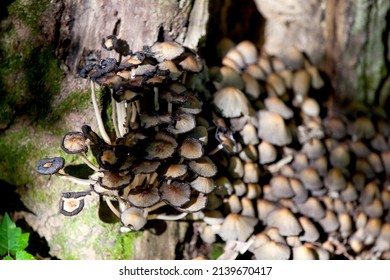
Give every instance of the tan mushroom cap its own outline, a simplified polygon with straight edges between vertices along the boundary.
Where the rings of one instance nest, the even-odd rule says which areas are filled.
[[[204,149],[202,144],[197,140],[193,138],[186,138],[182,143],[180,148],[178,149],[178,153],[184,158],[190,160],[201,158],[204,154]]]
[[[256,47],[253,42],[252,42],[248,40],[243,40],[245,41],[242,41],[235,46],[235,48],[241,55],[243,59],[245,64],[253,64],[257,63],[258,59],[258,52]]]
[[[294,46],[289,46],[291,47],[284,48],[280,56],[281,59],[286,66],[288,68],[292,70],[296,70],[300,69],[304,67],[305,58],[303,53],[296,47]]]
[[[294,260],[313,260],[317,259],[316,255],[317,255],[315,251],[311,248],[305,245],[300,245],[302,246],[294,247],[292,250],[292,255]]]
[[[305,203],[297,204],[298,209],[301,214],[313,219],[318,220],[322,219],[326,215],[325,210],[318,199],[315,197],[310,197],[304,202]]]
[[[234,87],[228,86],[230,87],[225,87],[221,89],[214,93],[213,103],[221,113],[223,117],[232,118],[240,117],[240,116],[249,114],[249,102],[247,98],[244,93],[240,90]]]
[[[190,197],[190,200],[183,205],[179,207],[176,207],[176,209],[183,212],[192,213],[197,212],[204,209],[206,207],[208,200],[206,195],[202,193],[192,193]]]
[[[180,134],[188,132],[192,130],[196,127],[196,123],[195,116],[191,114],[182,113],[174,117],[174,124],[168,126],[167,131],[173,134]]]
[[[265,223],[267,218],[270,213],[277,209],[278,209],[278,205],[276,203],[269,201],[265,199],[259,198],[256,202],[257,210],[258,214],[258,218],[264,223]]]
[[[262,141],[258,146],[259,159],[259,163],[262,164],[267,164],[271,163],[275,161],[277,157],[277,151],[275,147],[270,143],[266,141]]]
[[[142,174],[149,174],[155,172],[160,165],[162,163],[159,161],[151,161],[145,160],[133,165],[132,170],[132,171],[135,175]]]
[[[214,180],[211,178],[204,177],[200,176],[197,176],[194,180],[190,182],[190,186],[194,189],[201,193],[208,194],[212,192],[215,188],[216,186]]]
[[[183,60],[179,63],[182,69],[190,72],[194,72],[196,73],[202,71],[203,67],[203,65],[199,58],[191,55],[189,55]]]
[[[183,47],[179,44],[175,42],[156,42],[150,47],[150,51],[155,54],[153,56],[158,62],[162,62],[166,60],[172,60],[176,58],[181,55],[184,51],[184,47]]]
[[[303,101],[301,105],[302,112],[306,115],[310,117],[318,117],[320,114],[320,106],[316,100],[314,98],[306,97]]]
[[[259,124],[258,127],[258,135],[261,139],[270,143],[274,145],[280,146],[289,145],[292,141],[292,137],[290,132],[287,128],[283,119],[280,115],[266,110],[259,110],[258,113]]]
[[[311,167],[305,167],[299,174],[299,178],[305,187],[307,189],[311,191],[319,190],[323,187],[323,183],[316,169],[315,169]]]
[[[296,178],[290,178],[289,181],[291,188],[294,194],[293,198],[291,199],[297,203],[302,203],[306,201],[309,195],[309,193],[300,180]]]
[[[331,168],[328,172],[328,173],[324,179],[324,184],[327,189],[331,191],[335,191],[338,192],[344,190],[347,186],[347,182],[341,170],[336,168]]]
[[[351,158],[350,153],[348,147],[344,144],[340,144],[335,147],[335,148],[331,150],[329,158],[330,162],[333,167],[340,168],[346,168],[350,163]]]
[[[320,235],[319,232],[313,222],[308,218],[304,216],[302,216],[298,218],[299,220],[300,225],[301,225],[303,230],[303,234],[300,236],[300,240],[308,242],[315,242],[319,239]]]
[[[331,137],[337,140],[339,140],[345,137],[347,133],[347,128],[345,124],[345,123],[341,117],[333,116],[331,117],[326,117],[324,120],[324,127],[327,134]]]
[[[157,188],[153,186],[138,186],[130,191],[128,196],[127,199],[133,206],[140,208],[144,208],[149,207],[154,205],[160,201],[160,196],[159,192]]]
[[[314,159],[318,158],[326,153],[326,149],[322,141],[317,138],[314,138],[303,144],[302,150],[306,155],[309,159]]]
[[[298,235],[302,230],[302,228],[297,219],[291,211],[287,208],[282,208],[273,211],[269,213],[266,219],[266,224],[270,227],[276,227],[278,228],[281,235],[285,236]]]
[[[285,94],[286,92],[286,86],[283,79],[276,73],[272,73],[266,77],[266,84],[267,92],[269,92],[276,96],[281,96]]]
[[[208,210],[203,212],[205,216],[204,216],[203,220],[206,224],[211,225],[222,224],[225,218],[221,211],[217,210]]]
[[[260,81],[265,81],[267,76],[265,72],[259,65],[255,64],[250,64],[248,65],[247,65],[244,71],[244,72],[249,74],[250,75],[254,78]]]
[[[177,207],[179,207],[190,201],[191,190],[189,184],[182,183],[175,181],[171,181],[173,182],[164,182],[160,188],[159,188],[161,195],[161,199],[171,205]]]
[[[110,190],[116,190],[124,188],[130,184],[132,177],[130,174],[122,174],[105,171],[103,172],[103,177],[99,177],[99,182],[102,187],[107,189]]]
[[[308,95],[309,90],[311,85],[310,78],[311,78],[309,74],[305,69],[302,69],[295,72],[294,73],[292,86],[292,90],[293,90],[295,95],[295,99],[298,104],[301,104],[303,101]]]
[[[271,190],[273,194],[274,195],[279,198],[290,198],[294,196],[295,195],[287,177],[281,175],[277,175],[273,177],[272,177],[270,181]]]
[[[328,209],[327,209],[323,218],[318,221],[321,226],[324,230],[325,232],[330,233],[336,231],[339,227],[340,225],[336,214],[332,211]]]
[[[249,145],[247,144],[251,144],[255,145],[259,143],[259,139],[258,139],[256,127],[252,124],[250,123],[246,123],[240,132],[240,134],[242,137],[244,144]]]
[[[246,72],[243,72],[241,76],[244,83],[244,91],[250,100],[257,100],[262,92],[261,87],[259,83],[253,76]]]
[[[178,79],[181,76],[182,72],[180,71],[179,70],[176,65],[173,61],[167,60],[168,61],[159,62],[161,63],[157,64],[158,69],[164,71],[169,71],[169,75],[172,80],[174,81]]]
[[[352,137],[353,140],[368,139],[370,139],[375,135],[376,131],[373,123],[369,117],[365,116],[360,116],[362,117],[359,117],[355,120],[353,122],[349,128],[349,133]]]
[[[290,259],[291,251],[288,245],[270,240],[263,245],[257,248],[254,252],[255,256],[257,260],[286,260]]]
[[[229,213],[226,217],[221,227],[219,234],[224,241],[235,240],[242,241],[246,241],[253,232],[255,227],[258,222],[257,218],[249,217],[233,213]]]
[[[89,149],[88,148],[85,142],[86,142],[86,138],[85,138],[83,133],[81,132],[70,132],[66,133],[62,140],[61,148],[62,146],[62,148],[66,153],[73,154],[84,152],[85,152]]]
[[[205,177],[211,177],[215,176],[217,172],[217,168],[216,166],[209,157],[203,157],[198,159],[190,161],[188,165],[192,171],[193,171],[200,176]]]
[[[129,207],[121,213],[120,219],[122,224],[125,226],[130,228],[131,230],[138,231],[144,227],[147,222],[147,212],[146,210],[134,207]]]
[[[312,65],[311,65],[306,68],[306,69],[310,75],[311,79],[311,86],[315,89],[319,89],[321,88],[326,84],[321,76],[319,69],[316,66]]]
[[[245,85],[243,80],[241,76],[232,68],[227,66],[221,66],[223,67],[210,68],[210,74],[213,78],[213,83],[216,89],[218,90],[228,86],[234,87],[240,90],[244,90]]]
[[[172,116],[168,114],[152,114],[142,113],[138,116],[140,117],[141,126],[146,129],[152,127],[162,124],[168,124],[172,122]]]
[[[163,176],[169,179],[173,179],[182,177],[183,176],[187,173],[187,165],[183,164],[170,164],[163,174]]]
[[[166,133],[162,132],[158,132],[155,136],[153,140],[146,145],[145,150],[147,154],[145,158],[150,160],[155,159],[166,159],[172,156],[176,149],[177,145],[176,139]]]
[[[269,96],[271,97],[267,97],[264,101],[264,104],[267,110],[271,112],[279,114],[282,118],[287,119],[289,119],[293,117],[294,113],[291,108],[288,107],[279,97],[275,96]]]
[[[261,172],[259,166],[256,162],[245,162],[244,165],[244,172],[243,181],[246,183],[258,183],[260,178]]]

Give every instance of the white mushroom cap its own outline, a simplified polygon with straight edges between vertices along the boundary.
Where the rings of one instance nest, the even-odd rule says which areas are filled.
[[[200,193],[196,194],[191,194],[190,200],[186,203],[184,205],[175,208],[179,210],[180,211],[190,213],[198,212],[199,211],[205,208],[207,204],[207,195],[206,197],[203,193]]]
[[[325,154],[326,153],[326,149],[324,145],[321,140],[317,139],[318,138],[314,138],[303,144],[302,150],[306,155],[309,159],[315,159]]]
[[[256,215],[252,200],[246,197],[242,197],[241,200],[242,210],[240,214],[244,216],[255,217]]]
[[[253,232],[255,227],[258,222],[256,218],[244,216],[237,214],[231,213],[226,216],[225,220],[222,225],[219,234],[224,241],[235,240],[246,241]]]
[[[306,97],[303,101],[301,105],[302,112],[306,115],[310,117],[318,117],[320,113],[320,106],[316,100],[314,98]]]
[[[211,193],[215,188],[216,186],[214,180],[211,178],[204,177],[200,176],[197,176],[194,180],[190,182],[190,185],[191,187],[199,192],[207,194]]]
[[[290,247],[285,244],[277,242],[271,240],[267,242],[263,245],[257,248],[254,252],[255,256],[257,260],[287,260],[290,258],[291,252]]]
[[[294,194],[294,197],[291,199],[297,203],[302,203],[306,201],[309,195],[309,193],[307,189],[304,186],[299,179],[295,178],[290,178],[289,181],[291,188]]]
[[[219,68],[210,68],[210,76],[214,76],[213,81],[213,83],[217,90],[230,86],[235,87],[240,90],[243,90],[245,86],[243,79],[233,68],[227,66],[223,66]]]
[[[325,210],[318,199],[314,197],[309,197],[305,202],[301,204],[297,204],[300,213],[308,217],[318,220],[322,219],[325,215]]]
[[[315,251],[311,248],[307,247],[309,246],[301,245],[303,246],[294,247],[292,250],[293,259],[296,260],[313,260],[317,259],[316,255],[317,255]]]
[[[203,221],[209,225],[221,224],[223,223],[225,218],[221,211],[215,210],[207,210],[209,211],[204,211],[205,216],[203,217]]]
[[[261,88],[259,83],[253,76],[246,72],[243,72],[241,76],[245,86],[244,89],[244,91],[251,100],[257,100],[259,97],[261,93]]]
[[[275,147],[273,145],[266,141],[262,141],[258,146],[259,159],[259,163],[262,164],[267,164],[271,163],[276,160],[277,156],[277,151]]]
[[[179,44],[175,42],[156,42],[150,47],[150,51],[155,54],[153,55],[155,59],[156,58],[159,63],[165,60],[170,60],[174,59],[179,56],[184,52],[184,47],[183,47]]]
[[[266,84],[267,92],[271,93],[276,96],[281,96],[286,93],[286,87],[284,83],[284,80],[276,73],[272,73],[267,77],[266,82]]]
[[[301,182],[302,182],[306,189],[310,190],[310,191],[322,189],[323,183],[318,173],[315,168],[309,167],[305,167],[299,174],[299,178]]]
[[[290,185],[288,178],[284,176],[280,175],[275,175],[277,176],[272,177],[270,181],[271,190],[274,195],[279,198],[290,198],[294,196],[294,193]]]
[[[315,242],[319,239],[320,235],[316,227],[312,221],[308,218],[304,216],[299,217],[300,226],[302,226],[303,230],[303,235],[299,236],[302,241],[311,242]]]
[[[353,222],[351,217],[348,213],[344,212],[345,213],[340,213],[338,214],[338,218],[340,226],[339,230],[341,234],[344,238],[347,238],[352,233],[353,227]]]
[[[257,63],[258,57],[258,52],[256,47],[252,42],[248,40],[244,40],[237,44],[235,48],[241,55],[246,65],[247,64],[253,64]]]
[[[289,145],[292,141],[292,137],[290,132],[287,128],[283,119],[279,114],[273,113],[266,110],[259,110],[258,113],[259,124],[258,129],[258,136],[263,140],[275,145],[280,146]]]
[[[246,183],[257,183],[259,182],[260,174],[260,169],[257,163],[253,162],[247,162],[245,163],[244,164],[244,174],[243,181]]]
[[[335,213],[332,211],[328,209],[327,211],[326,209],[326,213],[324,217],[318,221],[324,230],[325,232],[330,233],[336,231],[339,227],[340,225],[337,217]]]
[[[131,230],[138,231],[144,227],[147,221],[147,211],[143,209],[133,207],[129,207],[121,213],[120,219],[122,224],[125,226],[130,228]]]
[[[283,50],[281,54],[280,53],[281,59],[286,66],[288,68],[292,70],[297,70],[303,68],[305,60],[303,53],[296,47],[294,46],[289,46],[291,47],[283,48]]]
[[[234,194],[233,194],[229,196],[228,200],[228,204],[230,211],[230,213],[237,213],[241,212],[242,208],[241,202],[239,198]]]
[[[266,222],[267,217],[269,214],[270,213],[275,210],[279,208],[278,207],[276,204],[276,203],[269,201],[265,199],[257,199],[256,206],[257,204],[257,210],[259,219],[264,223]]]
[[[255,145],[259,143],[259,139],[258,139],[256,127],[252,124],[250,123],[246,123],[240,132],[241,137],[242,136],[244,144],[249,145],[247,144],[251,144]]]
[[[231,118],[239,117],[242,115],[249,115],[249,102],[244,93],[238,89],[234,87],[224,87],[219,90],[214,94],[213,103],[221,112],[224,117]]]
[[[302,229],[297,219],[288,208],[282,208],[281,209],[275,210],[270,213],[269,214],[266,219],[266,224],[271,227],[277,227],[279,230],[280,234],[284,236],[297,235],[302,231]]]
[[[349,150],[347,146],[343,144],[340,144],[330,151],[330,163],[331,163],[333,167],[340,168],[346,168],[349,164],[351,159]]]
[[[323,80],[317,67],[313,65],[311,65],[306,68],[306,69],[310,75],[311,79],[311,86],[315,89],[321,89],[325,84],[324,80]]]
[[[293,117],[294,113],[279,97],[275,96],[269,96],[271,97],[267,97],[264,101],[265,106],[268,111],[279,114],[281,116],[285,119],[289,119]]]
[[[302,69],[295,72],[293,78],[292,90],[294,91],[295,95],[295,101],[300,105],[307,96],[310,88],[310,76],[308,72],[306,70]]]
[[[260,81],[264,81],[266,78],[266,74],[264,70],[258,65],[254,64],[249,64],[251,65],[247,65],[247,66],[244,71],[244,72],[249,74],[250,75],[254,78]]]
[[[262,190],[259,184],[257,183],[248,183],[247,186],[247,192],[246,197],[249,199],[255,199],[259,197],[261,195],[262,191]]]

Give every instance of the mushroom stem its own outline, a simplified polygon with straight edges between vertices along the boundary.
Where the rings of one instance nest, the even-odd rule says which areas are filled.
[[[60,173],[55,173],[55,175],[62,179],[65,179],[81,185],[90,185],[94,183],[92,180],[88,179],[84,179],[78,178],[68,174]]]
[[[116,103],[117,109],[117,124],[119,131],[120,137],[124,137],[122,136],[126,134],[126,110],[125,103],[121,103]]]
[[[160,201],[160,202],[148,208],[147,207],[148,212],[151,212],[156,210],[166,205],[167,204],[162,201]]]
[[[138,111],[135,102],[132,102],[131,105],[131,118],[130,123],[134,123],[136,121],[137,111]]]
[[[91,79],[90,83],[91,87],[91,97],[93,105],[96,118],[98,125],[99,130],[101,135],[103,139],[107,144],[111,144],[111,142],[110,138],[107,133],[104,126],[103,122],[98,106],[97,102],[97,98],[95,90],[95,85],[93,81]]]
[[[172,114],[173,106],[171,102],[168,102],[168,112],[171,116]]]
[[[161,220],[172,221],[179,220],[187,216],[189,214],[185,212],[182,213],[177,215],[172,215],[158,214],[154,214],[148,215],[148,220],[152,220],[154,219]]]
[[[158,88],[156,87],[154,87],[154,99],[155,111],[159,111],[159,101],[158,103],[159,95]]]
[[[112,114],[112,118],[114,126],[115,134],[116,134],[116,138],[120,138],[120,133],[118,125],[117,107],[115,99],[114,99],[111,94],[111,98]]]
[[[95,165],[83,154],[79,154],[84,163],[88,165],[89,167],[95,171],[100,171],[99,167]]]
[[[289,155],[281,159],[277,162],[268,166],[267,168],[269,172],[274,173],[275,173],[281,170],[282,167],[289,163],[293,160],[293,156],[291,155]]]
[[[107,205],[114,214],[119,218],[120,218],[120,212],[115,208],[110,199],[107,195],[105,198],[105,201]]]
[[[218,146],[208,153],[208,155],[212,155],[216,153],[222,149],[223,149],[223,145],[221,144],[218,145]]]

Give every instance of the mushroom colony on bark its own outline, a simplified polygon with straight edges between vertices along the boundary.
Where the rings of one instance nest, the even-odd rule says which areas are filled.
[[[370,110],[362,106],[351,106],[340,112],[333,108],[328,79],[298,48],[288,48],[279,56],[271,56],[260,51],[251,41],[243,41],[237,44],[225,38],[217,46],[221,65],[207,67],[197,53],[175,42],[157,42],[138,51],[119,61],[110,57],[84,67],[79,75],[89,80],[99,133],[84,125],[80,131],[67,133],[63,138],[61,146],[64,152],[77,155],[95,172],[87,179],[79,179],[63,173],[64,158],[47,158],[39,161],[37,171],[42,174],[52,174],[89,186],[84,192],[64,192],[60,198],[60,212],[71,217],[84,209],[84,196],[99,194],[120,221],[124,229],[137,231],[143,229],[149,219],[175,220],[180,219],[194,220],[204,243],[225,242],[225,249],[220,259],[233,259],[244,253],[254,259],[330,259],[340,255],[352,259],[371,259],[390,258],[390,126],[386,112],[382,109]],[[105,130],[95,91],[95,85],[110,91],[115,137],[110,137]],[[116,36],[109,36],[103,40],[103,47],[110,51],[116,50]],[[96,159],[97,165],[88,160],[86,153],[92,153]]]

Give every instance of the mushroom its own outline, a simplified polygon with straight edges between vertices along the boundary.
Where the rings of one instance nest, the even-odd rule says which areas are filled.
[[[214,180],[211,178],[204,177],[200,176],[197,176],[194,180],[190,182],[190,186],[194,189],[201,193],[208,194],[212,192],[215,188],[216,186]]]
[[[160,195],[158,189],[152,185],[147,185],[149,186],[138,186],[130,190],[130,191],[127,197],[127,201],[129,201],[134,207],[141,208],[145,208],[150,207],[156,204],[160,201]]]
[[[210,158],[208,157],[203,157],[198,159],[190,161],[188,165],[192,171],[193,171],[200,176],[205,177],[213,177],[217,172],[217,168]]]
[[[289,178],[289,183],[294,194],[292,200],[297,203],[302,203],[306,201],[309,195],[308,189],[305,188],[299,179],[295,178]]]
[[[302,227],[303,231],[303,235],[300,236],[300,240],[302,241],[311,242],[315,242],[319,239],[320,235],[320,234],[313,222],[308,218],[304,216],[302,216],[298,218],[299,220],[299,222]]]
[[[56,173],[64,167],[65,162],[64,158],[60,157],[56,157],[52,158],[45,158],[37,161],[37,171],[39,174],[46,175],[51,175]]]
[[[239,117],[243,115],[249,115],[249,102],[244,93],[238,89],[234,87],[228,86],[221,89],[214,93],[213,103],[216,107],[221,113],[223,117],[232,118]]]
[[[84,198],[86,195],[90,195],[90,192],[65,192],[67,193],[62,193],[60,200],[59,209],[61,214],[68,216],[72,216],[78,214],[83,209],[84,205]]]
[[[190,114],[187,114],[183,113],[185,114],[180,114],[174,117],[173,122],[173,124],[169,125],[167,129],[167,131],[173,134],[180,134],[188,132],[192,130],[196,127],[196,121],[194,115]]]
[[[246,183],[258,183],[261,173],[260,169],[257,163],[255,162],[248,162],[244,163],[244,172],[243,181]]]
[[[367,139],[371,139],[375,135],[376,131],[373,123],[369,117],[365,116],[361,116],[352,122],[349,128],[349,133],[352,137],[353,140]]]
[[[140,230],[146,225],[147,221],[147,217],[148,213],[147,210],[134,207],[130,207],[126,209],[120,214],[120,220],[123,226],[127,227],[134,231],[138,231]]]
[[[268,111],[278,114],[284,119],[290,119],[293,117],[294,113],[279,97],[275,96],[269,96],[271,97],[267,97],[264,101],[265,106]]]
[[[202,71],[203,67],[203,65],[198,57],[195,58],[194,56],[190,55],[183,60],[179,63],[179,64],[183,70],[197,73]]]
[[[251,144],[255,145],[259,143],[259,138],[258,140],[256,128],[253,124],[249,123],[246,123],[240,132],[241,137],[242,135],[243,143],[247,145]]]
[[[147,155],[145,158],[150,160],[159,159],[159,160],[166,159],[172,156],[175,151],[177,147],[177,144],[176,139],[166,133],[162,132],[158,132],[155,136],[153,140],[149,142],[145,148],[145,153],[146,151]]]
[[[323,143],[319,139],[315,138],[314,138],[303,144],[302,150],[306,155],[309,159],[314,159],[318,158],[326,153],[326,149]]]
[[[204,211],[205,216],[204,216],[203,220],[206,224],[211,225],[217,225],[222,224],[225,218],[221,211],[215,210],[206,210],[208,211]]]
[[[105,38],[102,39],[102,47],[107,50],[110,51],[117,48],[117,37],[114,35],[110,35]]]
[[[165,181],[159,189],[159,190],[161,194],[161,199],[171,205],[175,207],[179,207],[183,205],[188,202],[189,202],[191,193],[191,190],[189,184],[183,183],[182,183],[175,181],[167,182]]]
[[[244,90],[245,84],[242,77],[236,72],[233,68],[225,66],[223,66],[219,68],[211,68],[210,71],[210,75],[213,76],[213,83],[217,90],[219,90],[225,87],[234,87],[240,90]]]
[[[244,72],[248,74],[257,80],[261,81],[265,81],[267,76],[265,72],[259,65],[255,64],[251,64],[247,65],[244,71]]]
[[[340,169],[335,168],[331,168],[328,172],[328,173],[324,179],[324,184],[326,188],[330,191],[340,192],[340,191],[344,190],[347,186],[347,182],[343,174]]]
[[[260,246],[254,251],[255,257],[258,260],[287,260],[290,258],[291,252],[290,247],[285,244],[271,240]]]
[[[247,186],[247,191],[246,196],[247,198],[252,200],[257,198],[261,195],[262,191],[262,190],[259,184],[257,183],[248,183]]]
[[[281,235],[284,236],[298,235],[302,230],[302,228],[297,219],[288,208],[282,208],[273,211],[269,213],[266,219],[266,224],[270,227],[276,227],[278,228]]]
[[[318,173],[315,168],[309,167],[305,167],[299,174],[299,178],[301,182],[302,182],[306,189],[312,191],[321,189],[323,185],[323,183]]]
[[[266,84],[267,92],[272,93],[273,96],[283,96],[286,92],[286,87],[282,78],[276,73],[272,73],[266,77]]]
[[[311,248],[304,244],[304,245],[299,246],[292,249],[292,255],[294,260],[313,260],[317,259],[317,253]]]
[[[149,174],[155,172],[160,165],[162,163],[159,161],[154,161],[144,160],[137,163],[134,163],[132,166],[132,173],[133,171],[134,175],[143,174]]]
[[[298,204],[297,204],[299,211],[301,214],[313,219],[318,220],[322,219],[326,215],[325,210],[318,199],[314,197],[309,197],[304,203]]]
[[[244,91],[250,100],[258,100],[259,97],[262,92],[261,87],[259,83],[253,76],[246,72],[243,72],[241,76],[244,83]]]
[[[292,70],[296,70],[300,69],[304,67],[305,58],[303,54],[299,49],[294,46],[289,46],[291,47],[284,48],[281,54],[281,59],[286,66],[288,68]]]
[[[244,40],[235,46],[235,48],[241,55],[243,59],[245,64],[253,64],[257,63],[258,59],[258,52],[256,47],[252,42],[248,40]]]
[[[110,190],[117,190],[122,189],[126,187],[130,184],[132,177],[130,174],[123,174],[115,173],[108,171],[103,171],[103,176],[99,178],[99,182],[102,187],[107,189]]]
[[[182,54],[183,53],[185,49],[179,44],[175,42],[155,42],[149,49],[150,52],[153,53],[153,57],[159,62],[162,62],[168,60],[172,60],[176,58]]]
[[[278,207],[276,203],[260,198],[262,199],[257,199],[256,203],[258,216],[259,220],[265,223],[267,218],[270,213],[277,209],[278,209]]]
[[[205,208],[207,204],[208,200],[208,198],[205,194],[201,193],[197,193],[195,192],[191,194],[190,199],[190,200],[181,206],[179,207],[174,207],[178,210],[182,212],[191,213],[197,212]]]
[[[295,95],[294,100],[297,104],[297,105],[302,103],[304,99],[308,96],[308,94],[310,87],[310,76],[308,72],[304,69],[303,69],[295,71],[294,73],[292,87],[292,89]]]
[[[262,164],[267,164],[271,163],[275,161],[277,157],[277,151],[275,147],[270,143],[266,141],[262,141],[258,146],[259,159],[259,163]]]
[[[315,89],[321,89],[325,84],[325,83],[317,67],[313,65],[311,65],[306,68],[306,69],[309,74],[310,74],[311,80],[311,86]]]
[[[290,198],[294,196],[294,194],[293,190],[290,185],[288,178],[284,176],[280,175],[275,175],[277,176],[272,177],[270,181],[271,191],[276,197],[281,198]]]
[[[244,216],[239,214],[233,213],[229,213],[226,217],[221,227],[219,234],[224,241],[235,240],[242,241],[246,241],[253,232],[255,227],[258,222],[256,218]]]
[[[327,209],[323,218],[318,221],[319,223],[326,233],[329,233],[334,232],[338,229],[340,225],[337,217],[335,213],[332,211],[328,209]]]
[[[256,217],[255,209],[253,204],[252,200],[247,197],[242,197],[241,200],[242,210],[240,214],[244,216],[255,217]]]
[[[184,158],[188,160],[198,159],[204,155],[204,149],[202,144],[197,139],[191,138],[186,138],[182,143],[180,148],[178,149],[178,153]]]
[[[303,101],[301,105],[302,112],[307,116],[310,117],[318,117],[320,113],[320,106],[316,100],[314,98],[306,97]]]
[[[164,171],[163,176],[167,178],[168,179],[174,179],[179,178],[187,174],[187,165],[183,164],[170,164]]]
[[[235,179],[232,184],[234,189],[234,193],[238,196],[240,197],[246,194],[247,192],[247,188],[245,183],[240,179]]]
[[[229,213],[237,213],[241,212],[242,208],[241,202],[237,195],[233,194],[232,195],[231,194],[227,200],[229,208]]]
[[[290,132],[287,128],[283,119],[280,115],[266,110],[259,110],[258,113],[259,124],[258,127],[258,135],[261,139],[270,143],[274,145],[280,146],[289,145],[292,141],[292,137]]]

